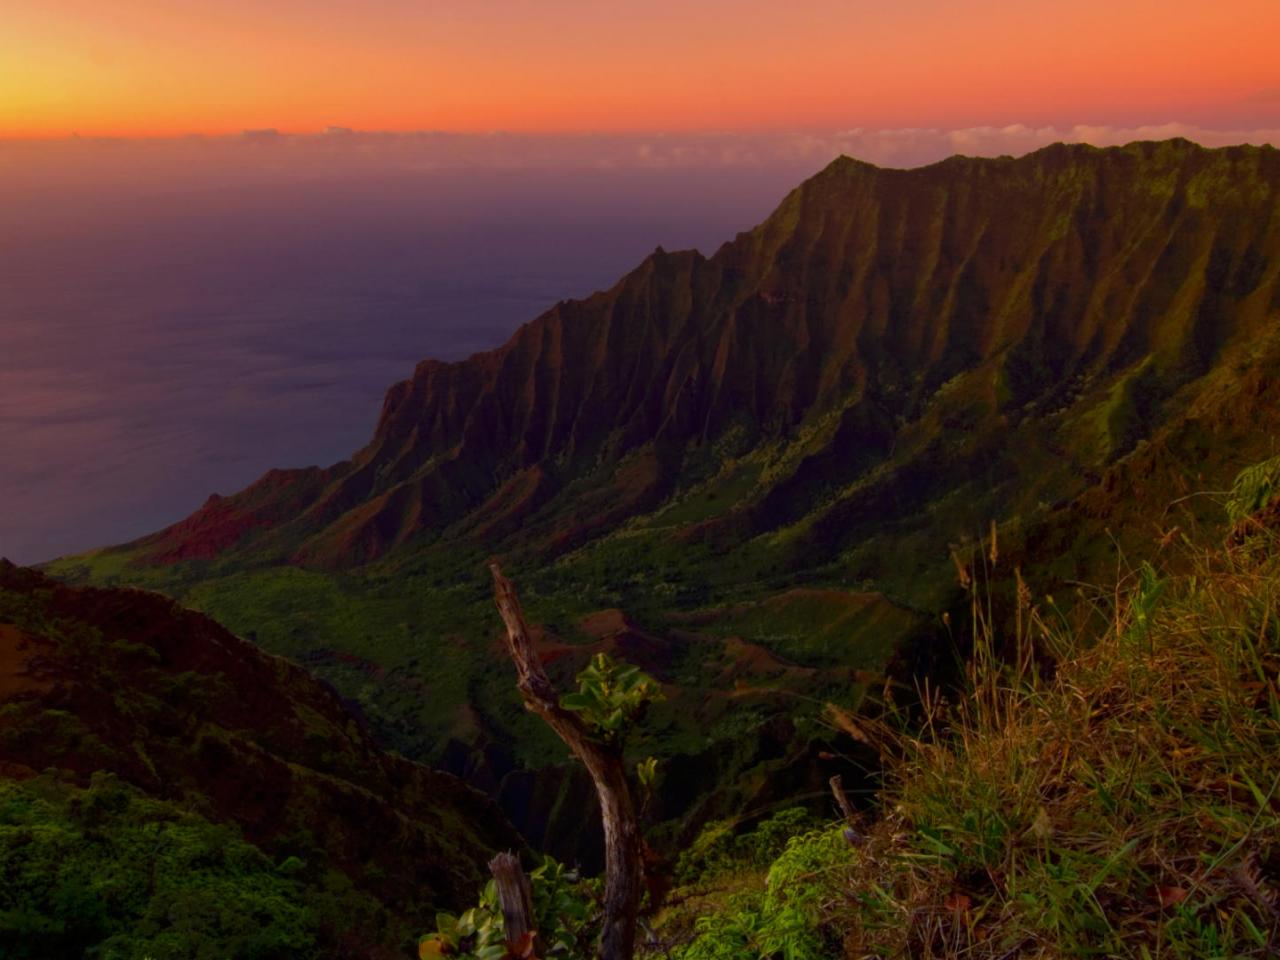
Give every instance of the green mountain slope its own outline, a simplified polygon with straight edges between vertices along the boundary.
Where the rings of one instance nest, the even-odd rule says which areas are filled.
[[[71,955],[114,937],[121,957],[215,955],[301,957],[323,945],[327,956],[392,956],[436,906],[457,904],[476,892],[491,851],[519,842],[495,806],[461,781],[383,752],[334,691],[291,662],[264,654],[207,619],[157,595],[138,591],[68,588],[37,573],[0,562],[0,872],[0,951],[26,943],[31,956]],[[247,901],[235,909],[221,901],[234,889]],[[225,927],[219,910],[240,918]],[[251,908],[256,889],[265,901]]]
[[[1280,154],[1269,148],[1204,149],[1183,140],[1107,149],[1057,145],[1018,159],[952,159],[920,170],[884,170],[843,158],[792,192],[770,218],[710,256],[658,251],[610,290],[554,307],[498,349],[456,364],[428,361],[389,392],[371,444],[330,468],[273,472],[239,495],[212,499],[191,518],[131,545],[51,565],[59,577],[151,586],[172,593],[276,651],[307,663],[363,704],[381,733],[411,755],[444,764],[492,792],[532,838],[575,854],[581,780],[560,766],[561,750],[519,709],[494,638],[481,560],[500,553],[566,673],[595,649],[615,647],[653,672],[669,689],[653,729],[674,781],[694,772],[695,786],[673,791],[659,817],[695,822],[818,786],[834,768],[805,703],[852,698],[886,668],[906,670],[948,642],[937,615],[957,600],[951,552],[998,521],[1010,551],[1047,584],[1115,564],[1110,527],[1127,518],[1128,549],[1145,550],[1171,523],[1165,507],[1187,491],[1213,488],[1268,451],[1276,426],[1275,385],[1280,367]]]

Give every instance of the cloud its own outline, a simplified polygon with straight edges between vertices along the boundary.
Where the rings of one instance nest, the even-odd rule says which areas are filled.
[[[1244,143],[1280,145],[1280,129],[1209,129],[1185,122],[1125,127],[1105,125],[1039,126],[1020,124],[958,128],[857,128],[825,134],[758,134],[724,133],[649,135],[592,134],[568,135],[409,133],[377,133],[343,129],[310,135],[252,133],[246,136],[143,140],[0,141],[0,196],[15,195],[39,186],[73,189],[131,185],[140,191],[277,181],[300,177],[342,179],[399,174],[426,176],[445,171],[511,171],[549,169],[651,170],[714,169],[782,169],[799,179],[843,154],[888,167],[913,167],[935,162],[957,153],[973,156],[1020,155],[1058,141],[1090,143],[1099,146],[1182,137],[1210,146]],[[264,141],[275,145],[269,150],[260,149]]]

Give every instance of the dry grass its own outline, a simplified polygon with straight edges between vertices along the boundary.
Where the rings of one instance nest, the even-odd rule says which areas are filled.
[[[924,732],[909,737],[887,722],[870,725],[837,713],[832,718],[851,733],[882,746],[891,774],[882,819],[863,840],[826,901],[825,924],[843,939],[846,957],[1048,958],[1053,957],[1221,958],[1280,956],[1280,608],[1280,552],[1274,531],[1264,530],[1194,563],[1195,571],[1166,580],[1145,565],[1123,584],[1106,611],[1104,635],[1082,644],[1047,600],[1034,603],[1024,587],[1020,593],[1014,655],[997,659],[979,577],[970,585],[978,644],[969,670],[970,698],[954,705],[927,690]]]

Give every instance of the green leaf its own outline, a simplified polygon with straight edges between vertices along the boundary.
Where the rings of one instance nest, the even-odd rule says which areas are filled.
[[[458,918],[452,914],[444,913],[435,914],[435,926],[436,932],[443,933],[445,938],[456,938],[458,935]]]
[[[459,937],[464,937],[468,936],[475,931],[476,923],[476,908],[470,908],[459,917],[456,926],[456,930]]]
[[[651,789],[656,779],[657,766],[658,762],[656,757],[650,756],[637,764],[637,778],[642,787],[647,790]]]
[[[439,912],[436,916],[436,928],[440,938],[453,947],[457,947],[459,938],[457,917],[447,912]]]
[[[577,712],[585,711],[593,708],[595,699],[582,692],[565,694],[560,699],[560,704],[562,708]]]

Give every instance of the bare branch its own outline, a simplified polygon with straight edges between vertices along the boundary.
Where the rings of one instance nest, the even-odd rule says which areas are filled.
[[[837,774],[830,778],[829,783],[833,796],[842,814],[849,826],[856,826],[858,822],[857,816],[844,790],[841,775]]]
[[[490,563],[497,607],[506,627],[507,650],[517,670],[517,687],[527,708],[542,717],[586,767],[594,783],[600,803],[605,843],[606,880],[603,929],[600,948],[600,960],[632,960],[641,892],[642,864],[639,826],[621,753],[616,747],[601,743],[578,715],[561,707],[558,695],[537,656],[515,589],[496,563]]]

